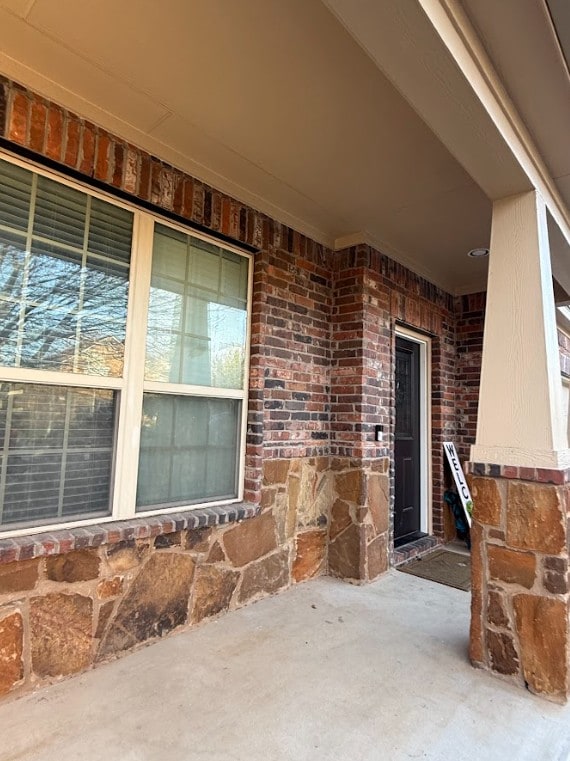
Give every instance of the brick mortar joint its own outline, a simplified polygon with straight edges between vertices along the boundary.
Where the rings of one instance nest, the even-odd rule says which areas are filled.
[[[241,502],[228,505],[216,506],[157,516],[138,517],[126,520],[44,532],[21,537],[0,539],[0,565],[43,557],[66,554],[73,551],[117,544],[125,540],[149,538],[172,533],[182,530],[190,530],[237,523],[258,516],[261,506],[246,502]]]

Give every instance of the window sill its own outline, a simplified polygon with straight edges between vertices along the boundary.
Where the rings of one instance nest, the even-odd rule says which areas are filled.
[[[178,513],[151,517],[145,516],[123,521],[39,533],[17,538],[0,539],[0,564],[66,553],[71,551],[114,544],[125,540],[149,538],[186,529],[193,529],[223,525],[239,521],[256,516],[259,510],[258,506],[248,503],[242,502],[232,504],[199,509]]]

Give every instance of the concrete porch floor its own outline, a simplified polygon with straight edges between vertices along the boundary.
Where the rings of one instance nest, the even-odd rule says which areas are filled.
[[[282,761],[393,761],[417,759],[465,761],[475,759],[568,761],[570,757],[570,707],[556,706],[470,667],[466,657],[470,594],[393,571],[372,585],[357,587],[327,578],[312,581],[137,652],[94,671],[0,707],[0,761]]]

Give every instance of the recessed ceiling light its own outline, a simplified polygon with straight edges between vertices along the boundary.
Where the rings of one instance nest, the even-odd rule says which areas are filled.
[[[486,257],[489,255],[489,250],[488,248],[484,248],[480,247],[482,248],[477,248],[473,249],[468,252],[468,256],[473,258],[477,258]]]

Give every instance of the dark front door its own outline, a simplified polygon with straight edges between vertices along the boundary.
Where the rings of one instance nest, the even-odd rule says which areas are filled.
[[[395,494],[394,539],[395,546],[401,545],[420,536],[420,349],[419,344],[397,336],[396,341],[395,382]]]

